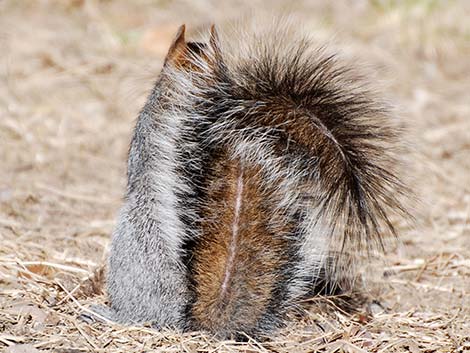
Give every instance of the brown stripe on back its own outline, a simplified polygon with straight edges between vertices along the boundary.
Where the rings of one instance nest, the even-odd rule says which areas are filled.
[[[236,160],[229,160],[225,156],[216,162],[212,180],[208,183],[207,202],[203,210],[202,237],[195,247],[193,263],[193,268],[196,297],[191,312],[194,322],[195,329],[201,329],[227,336],[239,331],[252,332],[272,304],[273,291],[280,276],[280,272],[287,261],[287,244],[284,235],[288,228],[273,230],[273,216],[269,211],[270,194],[262,186],[258,169],[242,164]]]

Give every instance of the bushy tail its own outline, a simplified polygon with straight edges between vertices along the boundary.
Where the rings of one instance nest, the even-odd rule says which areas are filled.
[[[384,233],[396,233],[390,215],[407,213],[402,205],[401,196],[409,192],[397,176],[398,162],[397,153],[401,147],[402,129],[385,104],[376,96],[367,79],[324,49],[313,45],[307,37],[300,35],[289,26],[277,23],[276,28],[263,31],[255,30],[250,34],[236,33],[220,41],[213,31],[204,61],[194,60],[199,72],[191,77],[192,97],[190,110],[197,106],[198,116],[203,116],[201,135],[206,145],[225,145],[242,159],[251,160],[276,175],[290,180],[290,186],[299,188],[293,203],[312,208],[343,247],[372,248],[381,247]]]
[[[255,31],[249,35],[239,34],[220,40],[213,29],[208,45],[198,46],[203,50],[189,56],[188,71],[174,72],[174,102],[177,109],[193,115],[200,148],[211,164],[201,173],[209,173],[202,187],[203,200],[201,238],[197,240],[190,269],[195,294],[190,313],[195,327],[227,335],[238,331],[257,332],[269,323],[277,324],[296,294],[308,292],[304,287],[315,282],[315,278],[326,265],[326,258],[333,256],[333,266],[357,250],[381,248],[385,233],[396,233],[390,215],[406,213],[400,201],[400,195],[407,192],[397,176],[396,151],[400,129],[384,107],[367,86],[365,79],[338,61],[335,56],[313,46],[310,40],[279,24],[276,29],[263,32]]]

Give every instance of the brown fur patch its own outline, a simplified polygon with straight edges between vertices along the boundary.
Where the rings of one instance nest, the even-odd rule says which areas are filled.
[[[269,201],[269,194],[261,185],[261,178],[257,169],[249,166],[243,165],[239,161],[222,158],[216,163],[214,177],[208,185],[208,201],[203,213],[202,237],[196,246],[194,268],[196,288],[196,300],[192,309],[192,314],[196,328],[218,333],[227,336],[238,331],[252,332],[268,309],[280,269],[287,261],[286,249],[288,245],[283,233],[287,232],[287,228],[273,230],[272,219],[267,218],[270,214],[266,208]]]

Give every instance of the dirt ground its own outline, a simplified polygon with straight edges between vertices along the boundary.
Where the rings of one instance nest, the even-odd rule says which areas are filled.
[[[2,0],[0,7],[0,351],[13,353],[46,351],[65,352],[239,352],[470,352],[470,1],[395,1],[391,0],[359,1],[202,1],[136,0]],[[385,263],[378,265],[370,294],[382,304],[370,315],[360,314],[350,315],[321,303],[313,307],[309,315],[262,343],[250,339],[246,342],[219,341],[200,333],[159,332],[145,327],[129,327],[107,324],[88,324],[77,320],[77,315],[91,303],[105,301],[102,284],[105,253],[125,185],[125,159],[134,121],[160,69],[165,52],[178,25],[186,22],[191,34],[206,30],[213,21],[221,26],[242,15],[259,12],[263,9],[293,16],[321,41],[332,43],[347,55],[360,58],[374,71],[409,128],[409,155],[411,183],[419,201],[412,211],[417,220],[413,226],[398,221],[402,243],[387,254]]]

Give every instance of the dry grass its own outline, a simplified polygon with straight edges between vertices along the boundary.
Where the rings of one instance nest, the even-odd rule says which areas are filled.
[[[402,245],[387,255],[387,267],[377,265],[372,294],[385,308],[375,307],[371,314],[348,315],[328,304],[326,300],[316,301],[309,316],[265,342],[220,342],[200,333],[157,332],[148,328],[86,323],[77,320],[77,315],[90,303],[105,300],[101,292],[103,255],[124,187],[126,150],[134,120],[157,73],[174,28],[183,21],[196,31],[214,21],[222,25],[233,16],[249,12],[247,4],[239,0],[216,5],[217,1],[86,0],[26,1],[5,0],[0,2],[0,347],[9,352],[35,352],[45,350],[64,352],[94,351],[109,352],[157,351],[168,352],[269,352],[470,352],[470,29],[468,1],[307,1],[289,2],[258,0],[250,3],[255,8],[270,7],[298,18],[322,40],[335,39],[347,54],[365,58],[386,83],[386,88],[411,127],[413,186],[422,201],[416,211],[417,227],[402,226]]]

